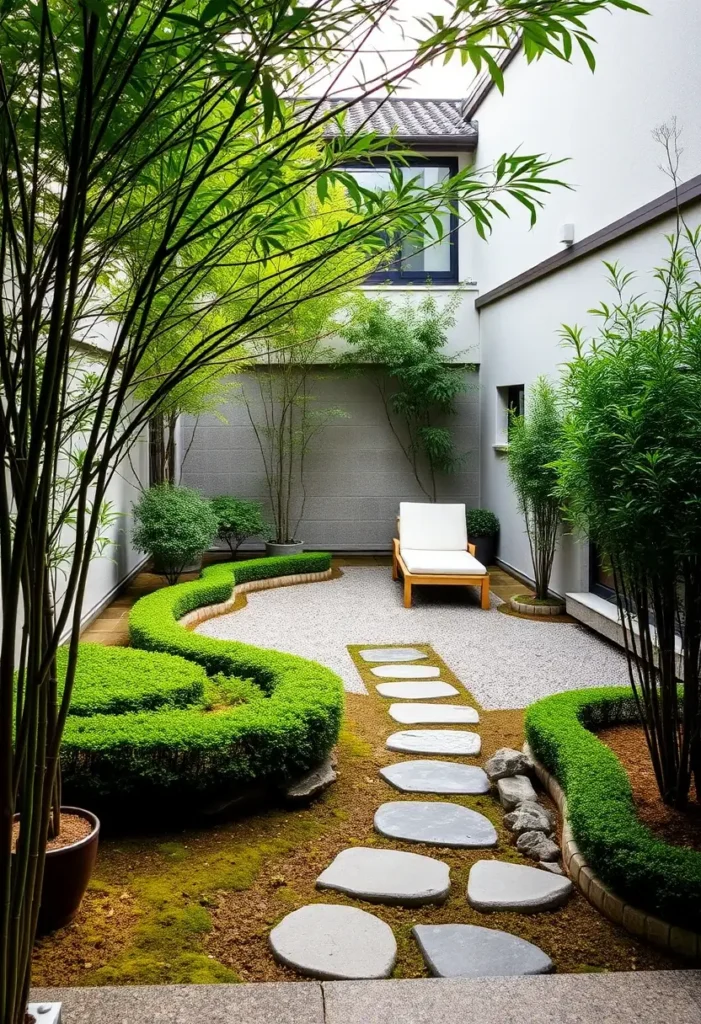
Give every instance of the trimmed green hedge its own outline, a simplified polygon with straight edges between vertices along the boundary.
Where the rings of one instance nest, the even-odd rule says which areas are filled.
[[[298,776],[320,764],[338,738],[343,710],[343,688],[340,679],[328,668],[303,658],[234,641],[224,641],[197,635],[178,624],[178,618],[197,608],[229,599],[235,583],[271,577],[321,571],[330,568],[330,554],[316,553],[214,565],[204,570],[199,580],[162,589],[139,600],[130,613],[130,639],[141,658],[174,656],[178,666],[184,658],[206,680],[202,692],[189,708],[172,707],[121,714],[70,715],[61,752],[67,791],[108,799],[138,796],[139,802],[149,798],[234,796],[254,783],[279,783]]]
[[[635,906],[659,916],[670,923],[698,931],[701,918],[701,853],[688,848],[674,846],[656,838],[637,817],[628,776],[615,753],[596,737],[595,731],[607,726],[639,721],[632,690],[627,687],[578,690],[549,697],[529,706],[525,719],[526,736],[535,756],[558,780],[567,796],[569,817],[574,838],[594,871],[615,893]]]

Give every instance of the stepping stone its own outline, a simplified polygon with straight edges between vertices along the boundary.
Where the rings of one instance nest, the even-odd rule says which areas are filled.
[[[521,938],[503,931],[465,924],[449,924],[445,925],[419,925],[411,929],[432,976],[451,977],[474,978],[494,976],[518,976],[550,973],[554,968],[551,959],[535,945]]]
[[[392,972],[396,959],[397,947],[391,928],[385,923],[367,912],[352,907],[324,904],[317,904],[303,907],[287,915],[270,933],[269,940],[274,957],[280,962],[306,975],[321,979],[375,979],[388,977]]]
[[[374,675],[382,678],[397,679],[425,679],[438,677],[440,674],[440,669],[436,667],[417,665],[408,665],[402,666],[388,664],[390,665],[383,665],[372,668],[371,671]]]
[[[408,662],[428,658],[427,654],[415,648],[407,647],[364,649],[359,652],[364,661],[369,662]]]
[[[438,760],[416,760],[402,762],[380,769],[380,776],[391,785],[402,792],[409,792],[447,794],[483,794],[489,792],[490,784],[485,772],[479,767]]]
[[[570,880],[536,868],[495,860],[480,860],[475,863],[469,873],[467,892],[468,903],[475,909],[482,911],[513,911],[525,913],[534,913],[559,907],[566,902],[573,888]]]
[[[489,758],[484,767],[487,774],[492,782],[496,782],[500,779],[513,776],[526,774],[533,769],[533,761],[521,751],[510,748],[500,748]]]
[[[477,733],[462,730],[419,729],[415,730],[406,730],[392,734],[386,741],[387,749],[400,752],[434,754],[461,755],[472,756],[480,753],[481,745],[481,739]]]
[[[500,801],[506,812],[514,810],[523,803],[537,802],[537,795],[528,777],[524,775],[518,775],[501,779],[497,783],[497,788]]]
[[[377,693],[384,697],[409,700],[425,700],[431,698],[451,697],[459,694],[458,690],[450,684],[442,681],[428,681],[423,683],[407,682],[381,683],[376,686]]]
[[[479,715],[475,709],[467,706],[443,705],[424,703],[411,705],[399,703],[390,705],[389,714],[394,720],[403,724],[475,724],[479,722]]]
[[[335,890],[372,902],[410,906],[444,902],[450,892],[450,870],[448,865],[436,859],[412,853],[391,850],[355,847],[342,851],[316,881],[317,888]]]
[[[497,834],[491,822],[483,815],[457,804],[446,802],[397,801],[382,804],[374,816],[374,828],[386,837],[424,844],[460,848],[484,848],[496,846]]]

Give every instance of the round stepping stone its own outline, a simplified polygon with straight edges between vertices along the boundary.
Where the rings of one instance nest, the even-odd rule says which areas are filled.
[[[445,802],[398,801],[382,804],[374,816],[374,828],[381,834],[387,837],[431,845],[461,848],[483,848],[496,846],[497,834],[491,822],[483,815],[457,804]]]
[[[381,683],[376,686],[377,693],[384,697],[397,699],[412,700],[422,700],[456,696],[459,692],[455,687],[448,683],[441,681],[428,681],[423,683],[407,682]]]
[[[396,959],[397,947],[391,928],[385,923],[367,912],[347,906],[317,904],[303,907],[287,915],[270,933],[269,940],[273,954],[278,961],[306,975],[322,979],[375,979],[388,977],[392,972]]]
[[[387,749],[400,752],[434,754],[461,755],[472,756],[480,753],[481,745],[481,739],[477,733],[462,730],[419,729],[415,730],[406,730],[392,734],[386,741]]]
[[[394,720],[403,724],[475,724],[479,722],[479,715],[474,708],[464,706],[423,703],[411,705],[400,703],[390,705],[389,714]]]
[[[485,772],[479,767],[438,760],[416,760],[402,762],[380,769],[380,776],[391,785],[402,792],[410,792],[444,794],[483,794],[489,792],[490,784]]]
[[[535,868],[506,862],[480,860],[474,864],[469,873],[467,892],[468,903],[475,909],[483,911],[513,911],[525,913],[534,913],[559,907],[566,902],[572,890],[572,881]]]
[[[447,864],[433,858],[401,851],[354,847],[341,852],[324,872],[317,878],[316,884],[319,889],[332,889],[372,902],[411,906],[444,902],[450,892],[450,870]]]
[[[427,658],[427,654],[415,648],[407,647],[364,649],[359,652],[361,657],[367,662],[409,662]]]
[[[402,666],[389,664],[374,667],[370,670],[374,675],[382,678],[397,679],[425,679],[438,677],[440,674],[440,669],[436,667],[417,665],[408,665]]]
[[[474,978],[494,976],[517,976],[550,973],[554,966],[550,958],[534,944],[504,931],[465,924],[448,924],[444,925],[419,925],[411,929],[432,976],[451,977]]]

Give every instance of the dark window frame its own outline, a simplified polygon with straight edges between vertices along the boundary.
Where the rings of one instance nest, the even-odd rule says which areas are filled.
[[[365,283],[370,284],[386,283],[395,284],[426,284],[428,280],[432,284],[459,284],[459,268],[458,235],[459,219],[456,213],[451,210],[448,237],[450,260],[450,269],[446,271],[409,271],[401,269],[401,257],[389,267],[382,271],[374,272],[366,276]],[[453,177],[459,170],[459,162],[457,157],[434,157],[427,153],[425,157],[413,157],[406,160],[403,166],[429,166],[449,169],[449,176]],[[378,158],[373,160],[348,162],[343,165],[344,170],[376,168],[380,169],[391,166],[387,159]]]

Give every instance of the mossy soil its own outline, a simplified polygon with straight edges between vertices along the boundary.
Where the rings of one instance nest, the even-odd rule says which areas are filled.
[[[422,977],[427,972],[410,933],[414,923],[471,923],[507,930],[537,943],[552,958],[559,972],[614,971],[682,967],[686,963],[655,951],[604,919],[577,891],[563,909],[533,916],[510,914],[481,915],[469,907],[464,896],[470,865],[484,857],[524,862],[501,823],[501,810],[491,795],[452,798],[487,815],[497,827],[500,845],[493,851],[445,850],[391,842],[373,832],[373,813],[384,800],[413,799],[392,789],[379,778],[378,768],[404,758],[385,749],[385,738],[397,727],[386,713],[390,702],[376,695],[374,678],[353,647],[351,654],[370,691],[367,696],[348,693],[345,726],[338,747],[338,782],[313,804],[302,810],[267,808],[244,818],[167,834],[108,837],[102,840],[97,870],[78,917],[71,926],[38,941],[32,979],[37,986],[202,983],[301,979],[294,972],[276,964],[268,949],[268,932],[287,913],[310,902],[340,903],[363,907],[392,925],[399,946],[396,977]],[[451,866],[452,894],[443,906],[404,908],[364,904],[349,897],[315,890],[315,879],[340,850],[352,845],[402,848],[441,858]],[[484,758],[501,746],[520,746],[523,740],[522,711],[479,711]],[[449,703],[475,702],[463,693]],[[441,678],[455,679],[446,666]]]

